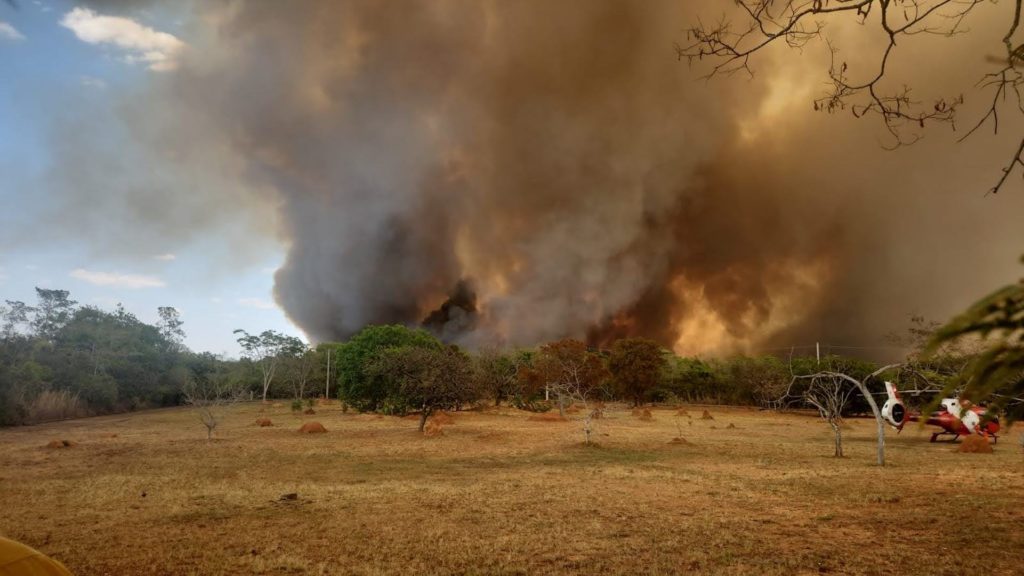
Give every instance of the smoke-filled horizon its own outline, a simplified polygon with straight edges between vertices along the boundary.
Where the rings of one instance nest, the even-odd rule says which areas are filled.
[[[217,210],[245,212],[287,248],[287,259],[275,276],[275,297],[290,318],[315,341],[344,339],[369,323],[425,324],[449,340],[464,344],[532,345],[566,336],[602,343],[621,336],[646,336],[684,353],[725,353],[821,341],[856,345],[876,343],[915,313],[942,319],[1017,273],[1014,255],[1024,247],[1022,190],[983,199],[1006,148],[1004,140],[986,137],[959,146],[939,127],[913,148],[886,153],[877,120],[813,113],[810,100],[824,89],[826,49],[773,52],[754,63],[756,78],[703,81],[672,50],[689,22],[722,13],[714,2],[320,2],[202,3],[187,26],[189,46],[176,70],[156,77],[145,94],[124,97],[119,114],[141,142],[149,163],[177,166],[192,189],[132,198],[146,208],[140,222],[171,238],[215,228]],[[922,92],[969,89],[991,40],[977,33],[938,54],[930,45],[905,47],[905,64],[893,66]],[[869,66],[870,50],[855,30],[834,28],[855,69]],[[83,150],[72,143],[58,183],[79,182]],[[88,184],[65,192],[79,209],[92,201]],[[980,11],[974,29],[983,30],[1002,13]],[[933,79],[936,53],[949,73]],[[98,9],[117,10],[117,2],[95,2]]]

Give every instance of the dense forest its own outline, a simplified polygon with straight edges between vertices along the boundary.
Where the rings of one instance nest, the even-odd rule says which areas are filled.
[[[571,338],[528,349],[484,349],[469,351],[443,343],[428,330],[400,326],[369,326],[344,343],[322,343],[313,348],[296,338],[271,331],[254,334],[236,330],[243,358],[229,359],[185,347],[183,322],[174,307],[161,307],[156,325],[144,323],[120,306],[112,311],[77,304],[68,291],[37,288],[36,304],[8,300],[0,309],[0,424],[11,425],[183,404],[189,385],[216,383],[218,391],[231,390],[236,398],[301,400],[326,396],[343,400],[351,409],[396,414],[427,413],[436,408],[505,403],[529,410],[563,409],[575,401],[694,402],[779,407],[805,404],[805,391],[812,381],[794,378],[828,369],[864,378],[878,368],[873,362],[831,355],[821,358],[761,356],[708,359],[678,356],[649,340],[630,338],[617,341],[608,349],[598,349]],[[913,352],[906,363],[884,375],[907,388],[925,390],[924,400],[955,378],[971,354],[951,349],[925,359],[919,353],[931,330],[919,323],[904,344]],[[852,396],[847,411],[866,412],[863,399]]]

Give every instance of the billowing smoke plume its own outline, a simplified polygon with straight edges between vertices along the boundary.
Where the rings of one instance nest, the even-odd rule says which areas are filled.
[[[287,260],[276,276],[276,297],[291,318],[316,340],[345,338],[368,323],[424,323],[450,340],[527,345],[568,335],[603,342],[622,335],[644,335],[685,352],[721,351],[825,339],[831,342],[873,342],[912,313],[947,314],[993,283],[1013,276],[1014,253],[1024,245],[1020,197],[986,203],[977,197],[998,165],[997,143],[957,151],[927,142],[904,153],[882,152],[872,121],[812,114],[809,101],[820,89],[823,60],[778,52],[760,62],[758,79],[703,82],[676,60],[671,46],[708,3],[671,1],[482,2],[475,0],[399,2],[312,1],[201,3],[180,69],[157,80],[149,102],[162,103],[168,121],[142,120],[143,112],[127,105],[131,119],[165,127],[160,145],[183,148],[212,140],[231,152],[249,186],[276,194],[279,234],[287,246]],[[968,86],[974,73],[954,79]]]

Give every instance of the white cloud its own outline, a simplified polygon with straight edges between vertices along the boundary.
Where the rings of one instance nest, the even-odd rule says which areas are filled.
[[[176,260],[176,255],[172,253],[167,253],[153,256],[154,260],[167,261],[172,261]]]
[[[276,306],[272,303],[259,298],[241,298],[237,300],[238,304],[244,307],[266,310],[274,309]]]
[[[157,277],[144,275],[113,273],[87,270],[79,268],[71,271],[69,275],[74,278],[99,286],[111,286],[129,289],[154,288],[163,287],[166,285],[163,280]]]
[[[0,40],[8,40],[15,41],[24,40],[25,36],[23,35],[9,23],[0,20]]]
[[[173,35],[144,26],[129,18],[100,15],[91,10],[77,7],[66,14],[61,21],[61,25],[73,31],[80,40],[90,44],[111,44],[125,51],[124,61],[131,63],[140,62],[146,64],[150,70],[159,71],[174,70],[177,66],[177,57],[186,45]]]
[[[33,4],[39,8],[41,12],[49,12],[53,9],[49,5],[39,0],[33,0]]]
[[[81,76],[80,79],[80,83],[83,87],[97,89],[101,90],[106,88],[107,86],[106,82],[101,79],[89,76]]]

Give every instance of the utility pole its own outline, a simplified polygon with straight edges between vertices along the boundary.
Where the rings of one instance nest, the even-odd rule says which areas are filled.
[[[820,343],[816,341],[816,356],[817,364],[820,365]]]
[[[330,358],[331,350],[329,347],[327,350],[327,360],[325,388],[325,401],[330,399],[329,393],[330,383],[330,371],[331,365]]]

